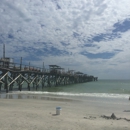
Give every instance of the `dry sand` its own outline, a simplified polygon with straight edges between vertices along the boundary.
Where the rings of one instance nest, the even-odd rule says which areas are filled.
[[[0,130],[130,130],[130,121],[122,120],[124,119],[118,120],[107,119],[101,118],[101,115],[105,115],[109,116],[114,112],[116,116],[130,119],[130,112],[123,112],[124,108],[123,109],[122,104],[112,104],[112,105],[105,103],[99,104],[94,102],[94,101],[86,103],[81,102],[83,101],[63,100],[56,100],[50,99],[52,100],[36,99],[0,99]],[[59,106],[62,108],[61,115],[56,115],[56,107]]]

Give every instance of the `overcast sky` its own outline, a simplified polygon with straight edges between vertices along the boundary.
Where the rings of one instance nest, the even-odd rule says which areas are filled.
[[[22,56],[24,64],[32,63],[31,65],[42,67],[43,61],[47,69],[49,65],[58,65],[68,70],[68,68],[76,71],[80,71],[86,74],[90,75],[97,76],[101,79],[130,79],[130,8],[130,0],[0,0],[0,57],[3,57],[2,50],[4,43],[6,47],[6,57],[14,58],[14,62],[19,62]]]

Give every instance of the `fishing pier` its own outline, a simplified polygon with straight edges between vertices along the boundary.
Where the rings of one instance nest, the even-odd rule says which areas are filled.
[[[21,90],[26,89],[29,91],[33,89],[34,90],[38,90],[39,86],[42,90],[45,87],[57,86],[73,84],[80,83],[88,82],[93,81],[97,81],[98,78],[93,76],[90,76],[81,72],[76,72],[73,70],[69,70],[65,71],[65,69],[57,65],[49,65],[49,69],[45,69],[44,66],[44,62],[43,64],[43,68],[38,67],[30,66],[30,62],[29,65],[23,65],[22,62],[22,56],[19,65],[18,63],[14,63],[13,59],[5,57],[5,54],[3,54],[3,58],[0,59],[0,92],[4,91],[7,93],[10,91],[16,90],[23,91]],[[3,51],[4,53],[6,52],[4,51]],[[26,88],[25,86],[26,83]],[[23,86],[24,84],[24,88]]]

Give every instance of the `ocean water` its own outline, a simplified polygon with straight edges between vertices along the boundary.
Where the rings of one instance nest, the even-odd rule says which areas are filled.
[[[47,87],[43,89],[43,91],[54,92],[63,92],[75,94],[84,93],[101,93],[116,94],[130,94],[130,80],[98,80],[100,81],[91,82],[76,84],[69,85],[65,86],[52,87],[52,88]]]
[[[130,94],[130,80],[99,80],[97,81],[96,81],[84,83],[77,84],[65,85],[54,87],[44,87],[42,90],[40,86],[37,91],[32,89],[30,90],[32,91],[27,91],[27,89],[25,89],[20,93],[27,94],[34,94],[48,96],[60,96],[77,97],[104,97],[121,98],[129,98]],[[24,85],[23,88],[26,88],[27,85]],[[20,91],[15,91],[12,93],[16,93]]]

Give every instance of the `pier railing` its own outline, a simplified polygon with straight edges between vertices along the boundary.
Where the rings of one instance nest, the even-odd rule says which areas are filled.
[[[9,69],[15,71],[29,71],[42,72],[48,72],[49,74],[50,70],[48,69],[42,68],[28,65],[20,64],[19,63],[9,62],[5,60],[0,60],[0,67],[3,68]]]
[[[49,69],[37,67],[28,65],[21,64],[12,62],[9,62],[5,60],[0,60],[0,68],[11,69],[9,70],[16,71],[26,71],[39,72],[44,73],[59,74],[69,75],[72,76],[77,75],[77,74],[73,72],[73,73],[68,71],[60,70],[54,69],[56,68],[52,69],[54,68]]]
[[[85,76],[93,78],[92,77],[95,79],[93,80],[97,80],[97,77],[86,75],[88,74],[84,74],[80,72],[68,71],[63,70],[65,69],[61,69],[49,68],[49,69],[37,67],[35,66],[26,65],[18,63],[10,62],[5,59],[6,60],[0,59],[0,68],[3,69],[8,69],[14,71],[22,71],[20,72],[25,71],[33,72],[44,73],[48,73],[56,75],[55,74],[63,75],[76,76],[80,76],[84,77]]]

